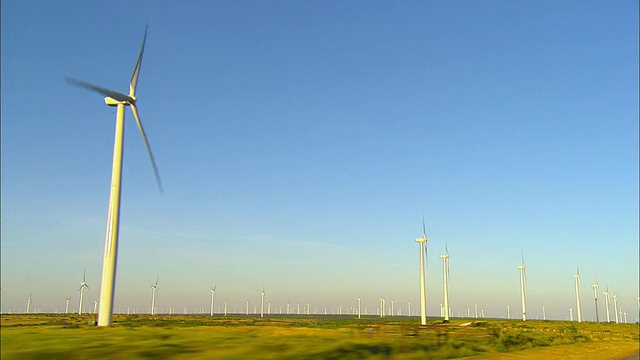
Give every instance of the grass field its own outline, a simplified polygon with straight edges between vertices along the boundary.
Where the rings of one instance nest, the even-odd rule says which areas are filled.
[[[182,316],[114,315],[114,326],[106,328],[90,325],[95,315],[35,314],[31,315],[3,314],[0,322],[2,359],[248,359],[444,359],[472,357],[476,359],[618,359],[638,351],[639,337],[637,324],[582,323],[554,321],[526,321],[485,320],[464,325],[472,320],[456,319],[447,325],[433,319],[424,327],[417,325],[418,318],[394,317],[368,317],[360,319],[344,316],[293,317],[273,316],[264,318],[237,316]]]

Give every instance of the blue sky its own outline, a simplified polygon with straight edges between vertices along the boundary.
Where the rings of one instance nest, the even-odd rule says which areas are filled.
[[[299,303],[323,310],[355,305],[358,295],[369,309],[377,307],[379,297],[418,309],[418,244],[424,212],[429,240],[428,271],[428,313],[437,316],[442,296],[441,255],[447,242],[451,258],[451,304],[454,314],[478,305],[489,316],[505,316],[507,304],[515,318],[519,310],[519,265],[521,248],[527,262],[527,296],[530,318],[541,317],[544,305],[550,318],[564,319],[575,302],[573,275],[579,262],[584,319],[594,318],[592,283],[619,293],[619,304],[634,321],[639,278],[638,189],[638,4],[634,1],[598,2],[549,1],[309,2],[117,2],[110,9],[102,2],[68,1],[65,6],[44,1],[3,1],[2,6],[2,116],[1,249],[2,311],[24,309],[27,295],[33,294],[33,307],[48,311],[63,310],[68,295],[76,305],[83,268],[90,287],[86,307],[98,298],[106,222],[116,109],[105,106],[100,95],[67,85],[65,75],[126,92],[146,23],[150,28],[137,92],[139,109],[166,191],[158,193],[143,143],[127,109],[116,311],[129,307],[148,312],[153,281],[159,277],[159,309],[209,307],[210,287],[217,283],[217,304],[228,300],[230,308],[259,303],[262,286],[275,307]]]

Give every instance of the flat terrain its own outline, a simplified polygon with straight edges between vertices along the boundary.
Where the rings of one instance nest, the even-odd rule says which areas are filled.
[[[433,318],[425,327],[417,325],[419,318],[395,317],[365,317],[358,319],[353,316],[275,316],[265,317],[181,315],[165,316],[133,315],[114,315],[114,327],[93,327],[94,315],[32,314],[27,315],[3,314],[0,321],[2,359],[200,359],[443,359],[458,358],[489,359],[620,359],[638,352],[638,324],[581,323],[558,321],[522,321],[456,319],[446,325]]]

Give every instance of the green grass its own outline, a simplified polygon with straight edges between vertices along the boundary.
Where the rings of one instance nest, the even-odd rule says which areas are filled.
[[[424,327],[415,324],[419,320],[402,317],[370,317],[359,319],[344,316],[292,317],[273,316],[264,318],[233,316],[174,316],[114,315],[114,326],[106,328],[92,325],[93,315],[55,315],[51,314],[5,315],[1,318],[1,359],[201,359],[205,358],[228,359],[442,359],[471,357],[490,358],[535,354],[532,358],[544,357],[558,351],[566,354],[569,349],[590,349],[600,358],[614,346],[624,355],[638,348],[638,326],[630,324],[581,323],[536,321],[529,322],[489,320],[461,326],[464,321],[456,320],[449,324],[441,324],[434,320]]]

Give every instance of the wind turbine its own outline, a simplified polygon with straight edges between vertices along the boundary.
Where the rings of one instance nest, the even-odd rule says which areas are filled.
[[[216,290],[217,284],[212,287],[211,290],[211,312],[210,316],[214,316],[214,298]]]
[[[526,270],[526,266],[522,250],[521,251],[521,256],[522,264],[516,267],[520,270],[520,280],[522,313],[522,317],[523,321],[526,321],[526,299],[525,292]]]
[[[158,279],[157,277],[155,284],[151,285],[152,291],[151,311],[151,315],[155,315],[155,302],[157,295],[157,289]]]
[[[599,315],[597,301],[598,303],[598,292],[599,286],[597,280],[597,275],[596,278],[596,283],[591,285],[594,291],[595,312],[596,322],[599,322]]]
[[[82,314],[83,307],[84,289],[85,287],[90,290],[91,290],[89,286],[87,284],[85,278],[85,272],[83,269],[83,279],[81,283],[79,284],[81,285],[79,289],[78,290],[80,293],[79,305],[78,314]]]
[[[27,315],[30,311],[30,307],[32,294],[30,293],[27,298],[27,302],[26,311]]]
[[[420,302],[421,312],[421,325],[426,325],[426,309],[427,301],[426,290],[425,267],[425,256],[427,252],[427,243],[426,228],[424,219],[423,215],[423,237],[416,239],[420,246],[420,296],[421,304]]]
[[[358,304],[358,315],[357,313],[359,320],[361,317],[361,299],[359,296],[357,300]]]
[[[68,314],[69,307],[69,303],[71,298],[70,297],[66,297],[66,303],[65,310],[65,314]]]
[[[261,293],[261,309],[260,316],[261,318],[264,317],[264,296],[265,298],[264,286],[263,289]]]
[[[618,309],[618,293],[617,293],[613,295],[614,302],[615,318],[616,324],[620,324],[618,323],[622,320],[620,318],[619,320]]]
[[[603,292],[603,295],[605,295],[605,303],[607,319],[607,323],[609,323],[611,322],[610,317],[610,294],[608,290],[608,286],[607,285],[606,291]]]
[[[576,307],[577,317],[577,321],[581,323],[581,314],[580,293],[579,288],[580,284],[580,280],[579,269],[577,266],[577,273],[572,276],[575,280],[576,299],[577,309]]]
[[[443,260],[443,280],[444,314],[444,321],[447,322],[449,321],[449,299],[448,297],[449,293],[448,289],[449,267],[449,258],[448,247],[445,241],[445,254],[440,256]]]
[[[85,82],[69,78],[66,79],[70,84],[88,89],[99,93],[105,96],[104,100],[107,105],[117,107],[116,124],[113,159],[111,185],[103,265],[98,326],[108,326],[112,324],[113,302],[114,298],[119,226],[121,189],[125,107],[130,106],[142,137],[151,162],[159,190],[162,192],[162,185],[152,152],[137,111],[136,103],[137,99],[135,95],[147,33],[147,27],[145,27],[144,37],[138,58],[131,78],[129,95],[124,94]]]

